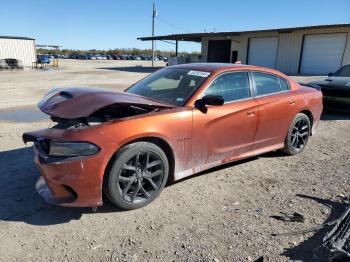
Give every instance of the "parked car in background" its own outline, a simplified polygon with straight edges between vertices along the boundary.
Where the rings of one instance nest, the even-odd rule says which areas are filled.
[[[222,164],[279,149],[290,155],[298,154],[303,151],[319,121],[322,110],[322,93],[314,89],[301,86],[282,73],[271,69],[238,64],[185,64],[161,69],[135,84],[125,91],[117,93],[110,90],[87,88],[66,88],[51,90],[37,105],[45,113],[56,123],[50,128],[23,133],[23,142],[35,142],[35,162],[41,173],[36,189],[47,201],[56,205],[94,207],[102,205],[102,191],[117,206],[122,209],[134,209],[147,205],[158,196],[168,181],[178,180],[196,173]]]
[[[37,58],[37,63],[48,64],[52,61],[50,59],[49,56],[45,55],[44,55],[38,55]]]
[[[323,80],[310,82],[309,84],[314,85],[315,89],[319,87],[323,94],[323,101],[325,110],[332,110],[346,112],[350,113],[350,63],[349,65],[345,65],[335,72],[329,73],[327,78]]]

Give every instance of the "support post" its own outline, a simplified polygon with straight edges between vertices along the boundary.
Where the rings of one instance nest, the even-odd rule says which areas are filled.
[[[175,49],[175,57],[179,56],[178,55],[178,40],[176,40]]]
[[[152,21],[152,37],[154,37],[155,25],[155,18],[157,14],[156,15],[155,4],[153,1]],[[154,51],[155,44],[153,38],[152,41],[152,67],[154,67],[155,49]]]

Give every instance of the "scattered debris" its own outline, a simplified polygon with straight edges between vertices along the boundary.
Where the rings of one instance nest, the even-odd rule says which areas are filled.
[[[97,249],[102,246],[101,244],[96,246],[95,246],[90,249],[94,250]]]
[[[280,216],[276,215],[270,217],[272,218],[283,221],[288,222],[304,222],[304,216],[296,212],[295,212],[292,214],[285,213],[283,212],[279,212],[284,216]]]
[[[287,236],[291,235],[302,234],[310,232],[317,231],[326,227],[334,226],[323,239],[322,244],[314,249],[315,250],[323,246],[327,248],[330,252],[330,261],[336,262],[337,261],[350,261],[350,205],[348,204],[346,209],[338,219],[328,222],[316,227],[294,232],[276,234],[272,234],[272,236]],[[341,260],[338,259],[341,258]]]
[[[260,257],[253,262],[263,262],[264,261],[264,257],[262,256]]]
[[[237,211],[240,209],[238,208],[225,206],[222,208],[222,211],[227,212]]]
[[[324,247],[328,247],[332,253],[336,255],[340,254],[347,255],[350,262],[350,206],[349,204],[347,208],[345,211],[337,220],[333,221],[335,225],[329,233],[324,237],[323,241],[323,245]]]

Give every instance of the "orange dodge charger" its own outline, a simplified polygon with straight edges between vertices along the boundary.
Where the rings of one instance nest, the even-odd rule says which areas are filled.
[[[300,153],[305,147],[319,121],[322,110],[322,94],[318,90],[301,86],[282,73],[271,69],[238,64],[207,64],[203,63],[172,66],[159,70],[133,85],[124,92],[117,93],[109,90],[89,88],[75,88],[55,89],[46,94],[37,106],[50,117],[55,124],[50,128],[23,133],[24,142],[34,142],[35,162],[41,174],[36,186],[38,193],[42,195],[47,202],[58,205],[80,207],[96,207],[102,205],[102,192],[119,208],[127,210],[142,207],[154,200],[160,193],[168,181],[178,180],[209,168],[233,161],[280,149],[290,155]]]

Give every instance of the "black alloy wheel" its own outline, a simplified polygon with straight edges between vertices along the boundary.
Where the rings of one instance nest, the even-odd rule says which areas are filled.
[[[128,210],[138,208],[146,205],[154,200],[160,193],[164,187],[167,181],[169,170],[169,166],[167,158],[163,150],[156,145],[148,142],[137,142],[125,146],[119,150],[116,156],[115,161],[111,170],[106,176],[104,180],[104,192],[113,204],[122,209]]]
[[[303,151],[309,139],[309,137],[311,133],[311,125],[310,120],[308,116],[302,113],[298,113],[292,122],[285,140],[285,146],[283,149],[283,151],[290,155],[294,155],[299,153]]]
[[[291,143],[294,149],[297,150],[302,150],[306,145],[309,137],[310,131],[310,127],[309,123],[306,118],[300,118],[295,124],[292,131],[291,136]]]
[[[149,151],[138,151],[132,158],[128,160],[123,164],[121,169],[117,178],[118,182],[117,187],[119,193],[126,202],[131,203],[141,203],[150,198],[158,191],[161,186],[164,176],[164,165],[161,159],[158,155],[153,152]]]

